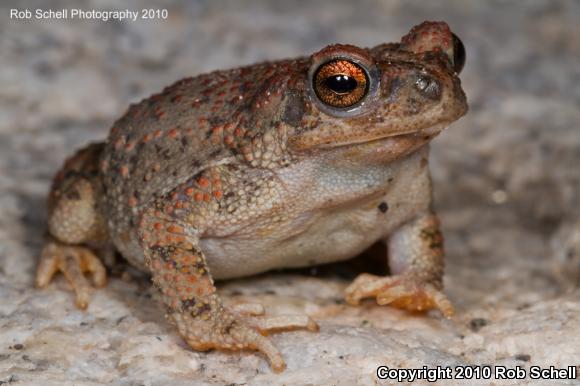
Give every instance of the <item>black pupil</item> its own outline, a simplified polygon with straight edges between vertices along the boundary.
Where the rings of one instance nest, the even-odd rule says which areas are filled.
[[[333,76],[328,77],[324,80],[326,87],[336,93],[340,94],[344,94],[349,93],[356,89],[357,85],[357,81],[352,77],[347,75],[342,74],[338,74]]]

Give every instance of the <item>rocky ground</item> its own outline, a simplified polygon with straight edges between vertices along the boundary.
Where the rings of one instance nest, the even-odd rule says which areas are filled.
[[[235,385],[371,385],[388,384],[373,375],[378,364],[396,368],[473,365],[578,367],[580,363],[580,292],[576,288],[580,270],[580,169],[580,2],[568,1],[319,1],[204,1],[181,3],[166,1],[84,1],[80,5],[64,1],[0,2],[0,384],[81,385]],[[115,275],[107,288],[96,292],[88,311],[78,311],[62,277],[42,292],[33,288],[33,273],[42,242],[45,219],[45,198],[51,178],[66,156],[80,145],[105,136],[111,123],[130,104],[183,76],[265,60],[308,54],[329,43],[346,42],[366,46],[399,39],[410,27],[425,19],[446,20],[467,46],[468,60],[461,78],[472,110],[433,143],[432,162],[437,204],[444,226],[448,255],[446,290],[459,311],[453,321],[442,320],[436,313],[421,317],[368,303],[356,308],[345,305],[340,294],[354,273],[339,267],[268,274],[221,284],[221,291],[230,304],[247,300],[263,302],[271,314],[307,312],[321,324],[320,334],[298,332],[277,335],[273,338],[287,360],[288,368],[282,375],[273,374],[261,356],[251,353],[191,352],[164,320],[162,309],[152,298],[147,278]],[[139,9],[145,7],[169,9],[169,20],[130,22],[9,20],[9,7],[26,8]],[[536,381],[528,379],[511,381],[481,380],[480,384],[579,384],[580,380]]]

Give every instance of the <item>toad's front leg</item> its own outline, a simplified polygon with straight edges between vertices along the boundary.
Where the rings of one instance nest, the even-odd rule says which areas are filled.
[[[389,304],[395,307],[415,311],[426,311],[430,309],[439,309],[445,317],[451,317],[455,311],[447,298],[441,291],[443,287],[444,254],[443,245],[443,238],[439,228],[439,223],[435,214],[427,213],[404,225],[388,238],[389,263],[393,276],[381,277],[369,274],[361,274],[346,290],[346,301],[356,306],[362,298],[375,297],[380,305]]]
[[[176,325],[181,335],[193,349],[203,351],[211,349],[240,350],[246,349],[257,350],[266,355],[274,371],[279,372],[284,370],[285,362],[277,349],[265,333],[296,329],[318,330],[317,324],[307,317],[295,316],[283,316],[268,318],[253,318],[263,312],[261,307],[253,305],[235,307],[229,310],[224,307],[217,293],[203,253],[199,247],[196,231],[190,226],[164,216],[159,212],[153,209],[145,212],[140,223],[140,234],[146,258],[146,263],[151,271],[154,284],[161,291],[163,300],[168,310],[167,318]]]

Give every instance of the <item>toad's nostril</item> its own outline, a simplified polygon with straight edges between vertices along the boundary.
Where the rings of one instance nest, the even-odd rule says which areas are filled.
[[[429,76],[423,75],[417,78],[414,84],[415,88],[422,94],[430,99],[436,100],[441,97],[441,89],[440,85],[436,80]]]

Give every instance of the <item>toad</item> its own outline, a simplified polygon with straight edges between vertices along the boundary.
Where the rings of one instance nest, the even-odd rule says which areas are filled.
[[[98,255],[114,247],[130,264],[149,272],[165,306],[168,319],[193,349],[257,350],[266,356],[275,372],[285,369],[284,359],[266,334],[291,329],[317,330],[317,324],[306,315],[264,317],[262,307],[254,304],[225,307],[213,280],[236,278],[284,267],[302,267],[352,258],[379,240],[387,243],[391,277],[362,274],[346,289],[346,301],[354,306],[364,298],[375,298],[377,303],[414,311],[437,309],[448,318],[454,309],[442,291],[444,259],[443,239],[432,203],[432,187],[428,165],[429,142],[468,110],[458,75],[466,59],[463,45],[444,22],[425,22],[412,29],[399,43],[381,44],[370,49],[340,44],[330,45],[310,56],[259,64],[186,78],[133,106],[115,122],[106,141],[87,146],[68,159],[55,178],[49,198],[48,235],[37,270],[36,284],[44,288],[60,270],[75,290],[77,306],[87,307],[92,286],[84,274],[92,274],[96,287],[106,284],[106,270]]]

